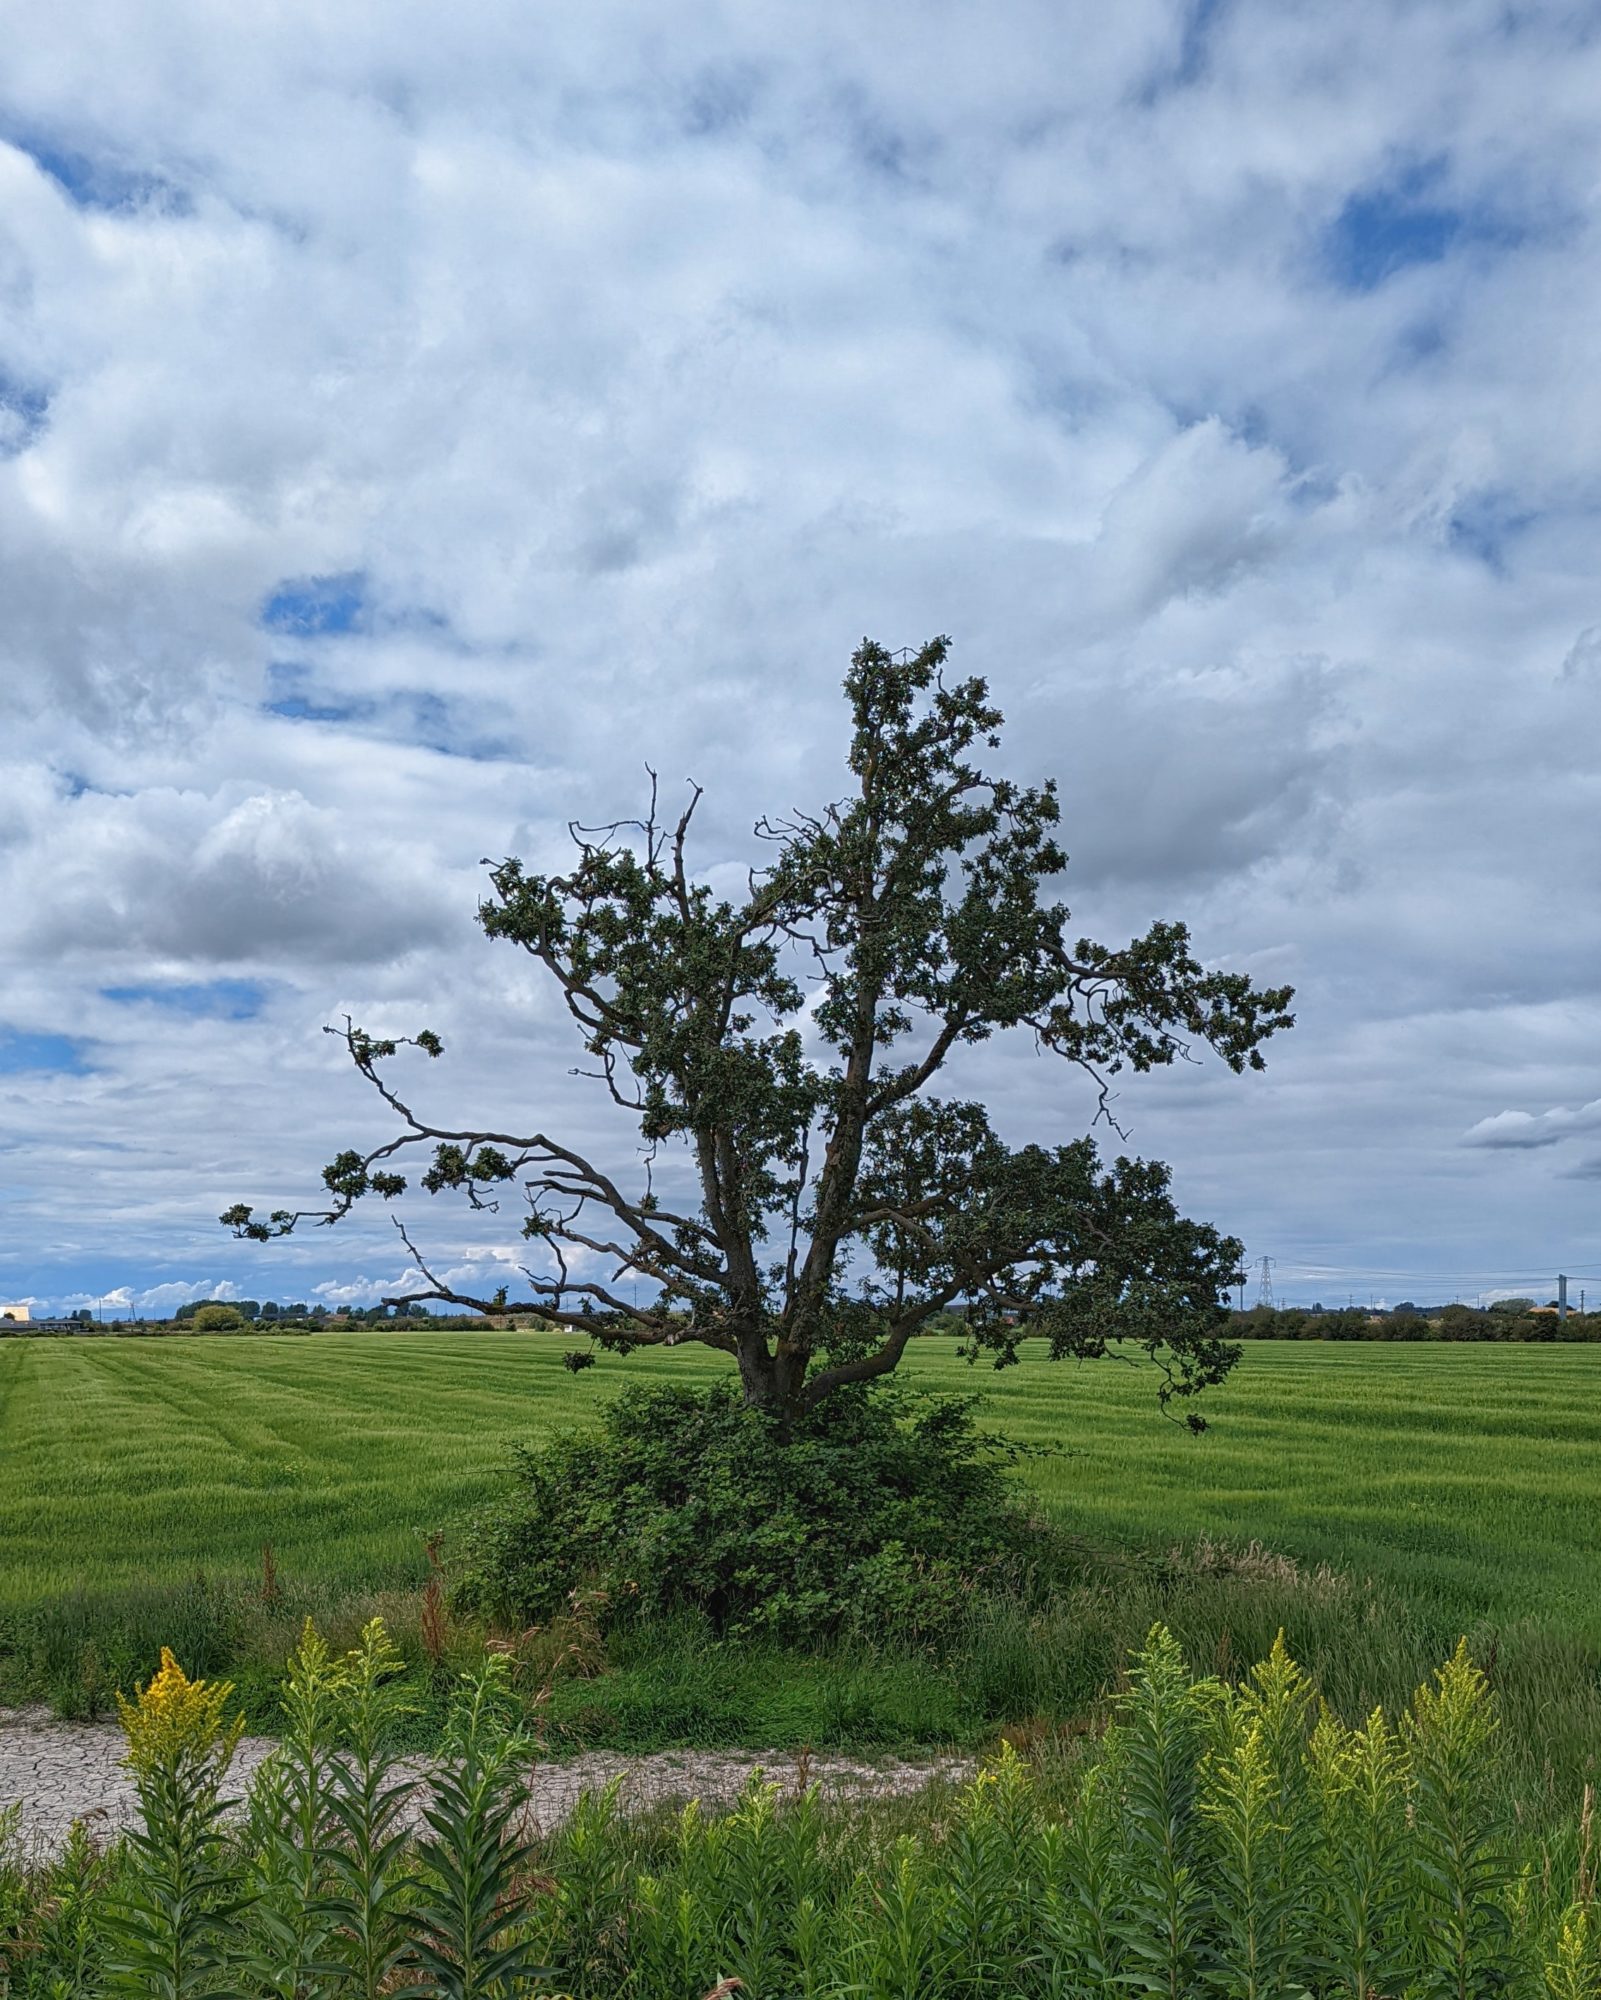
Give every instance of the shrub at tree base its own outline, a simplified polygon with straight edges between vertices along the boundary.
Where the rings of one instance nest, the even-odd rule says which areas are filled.
[[[604,1592],[611,1616],[700,1612],[719,1633],[792,1642],[854,1632],[932,1635],[945,1627],[976,1586],[1023,1587],[1056,1557],[1061,1540],[1024,1513],[1005,1471],[1012,1449],[981,1434],[963,1400],[924,1401],[886,1391],[840,1393],[785,1432],[773,1415],[744,1406],[735,1384],[700,1390],[674,1386],[626,1392],[604,1412],[599,1431],[521,1449],[516,1494],[471,1529],[456,1601],[465,1610],[522,1623],[549,1617],[576,1588]]]

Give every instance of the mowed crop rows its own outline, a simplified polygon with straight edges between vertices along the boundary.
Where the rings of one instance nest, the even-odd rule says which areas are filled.
[[[0,1343],[0,1605],[39,1603],[76,1589],[250,1574],[269,1540],[284,1574],[351,1590],[417,1581],[423,1570],[422,1538],[500,1490],[511,1442],[585,1417],[628,1380],[705,1378],[726,1365],[697,1349],[610,1362],[576,1376],[562,1367],[559,1341],[531,1334],[374,1333],[274,1339],[11,1340]],[[994,1428],[1061,1454],[1026,1464],[1023,1474],[1054,1512],[1093,1538],[1149,1544],[1208,1535],[1332,1563],[1458,1607],[1464,1620],[1542,1615],[1573,1633],[1601,1639],[1601,1559],[1594,1550],[1601,1471],[1601,1349],[1252,1344],[1229,1387],[1205,1403],[1213,1427],[1199,1439],[1157,1415],[1152,1373],[1111,1363],[968,1370],[943,1339],[917,1345],[906,1373],[917,1387],[982,1392]]]

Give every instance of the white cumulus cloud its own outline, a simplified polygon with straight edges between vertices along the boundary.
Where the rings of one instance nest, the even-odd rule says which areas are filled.
[[[1063,780],[1069,896],[1090,932],[1187,916],[1203,954],[1297,984],[1300,1024],[1259,1079],[1196,1070],[1130,1085],[1118,1106],[1140,1148],[1172,1157],[1184,1201],[1289,1263],[1513,1278],[1587,1240],[1590,1189],[1549,1150],[1594,1111],[1601,946],[1593,748],[1601,725],[1593,456],[1601,389],[1584,340],[1601,304],[1601,40],[1581,13],[1454,0],[1318,11],[1141,0],[1112,10],[680,6],[668,25],[631,0],[567,9],[215,9],[97,0],[88,16],[19,0],[0,77],[0,1140],[6,1172],[0,1287],[52,1297],[122,1287],[151,1311],[215,1281],[254,1297],[358,1296],[396,1256],[382,1215],[259,1250],[220,1234],[222,1207],[311,1203],[332,1152],[385,1127],[322,1026],[439,1027],[450,1051],[417,1088],[566,1129],[630,1170],[637,1139],[567,1073],[577,1056],[530,964],[472,931],[482,856],[558,857],[566,822],[633,810],[653,764],[668,792],[701,780],[705,865],[734,873],[756,812],[829,798],[843,785],[840,674],[864,632],[898,646],[946,630],[1008,711],[1010,766]],[[1059,1137],[1083,1125],[1084,1094],[995,1046],[971,1070],[1017,1136]],[[507,1222],[437,1205],[416,1215],[424,1247],[453,1270],[503,1271]]]

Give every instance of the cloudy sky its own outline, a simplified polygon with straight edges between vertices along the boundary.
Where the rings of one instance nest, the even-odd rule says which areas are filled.
[[[156,1312],[193,1295],[372,1298],[404,1274],[383,1218],[258,1251],[215,1226],[227,1202],[296,1203],[335,1147],[385,1132],[323,1023],[438,1029],[450,1052],[425,1078],[434,1107],[507,1106],[629,1152],[578,1087],[549,993],[471,923],[485,856],[555,860],[565,818],[608,816],[639,798],[647,758],[668,790],[700,780],[705,865],[739,861],[756,810],[825,799],[841,786],[841,672],[864,632],[896,646],[946,631],[1007,709],[1012,768],[1063,780],[1074,914],[1103,937],[1181,915],[1207,957],[1298,986],[1300,1023],[1258,1079],[1208,1067],[1129,1085],[1118,1106],[1136,1148],[1173,1159],[1181,1201],[1273,1258],[1281,1298],[1421,1298],[1601,1281],[1601,902],[1599,898],[1601,12],[1560,0],[1186,0],[989,4],[437,6],[16,1],[0,64],[0,1290],[62,1307],[104,1293]],[[1072,1137],[1089,1106],[1024,1048],[991,1060],[983,1082],[1012,1136]],[[513,1233],[441,1207],[417,1221],[438,1262],[464,1278],[494,1272]]]

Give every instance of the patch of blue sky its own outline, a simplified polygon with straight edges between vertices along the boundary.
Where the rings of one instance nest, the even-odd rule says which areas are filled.
[[[351,705],[335,703],[319,703],[299,694],[287,694],[264,703],[267,712],[289,720],[340,724],[351,722],[369,714],[370,710]]]
[[[208,982],[146,983],[102,987],[102,997],[121,1005],[149,1005],[190,1018],[218,1018],[237,1022],[259,1016],[271,989],[267,982],[241,978],[219,978]]]
[[[182,192],[160,174],[131,168],[107,156],[99,156],[30,136],[4,131],[0,136],[25,153],[80,207],[102,210],[124,210],[158,202],[168,208],[185,206]]]
[[[268,698],[261,704],[266,712],[291,720],[343,724],[366,718],[372,713],[371,703],[337,699],[313,689],[313,669],[300,662],[271,661],[268,669],[269,681]]]
[[[515,760],[517,753],[503,740],[477,735],[463,720],[458,706],[431,692],[419,691],[402,698],[409,713],[409,727],[403,727],[400,733],[422,746],[442,754],[478,762],[493,762]]]
[[[26,382],[0,366],[0,457],[12,456],[28,448],[43,430],[47,418],[50,399],[48,392],[38,385]]]
[[[360,571],[282,580],[265,601],[259,620],[268,631],[304,638],[346,634],[363,628],[369,619],[365,575]]]
[[[1518,503],[1514,495],[1503,489],[1488,489],[1469,498],[1454,510],[1447,525],[1451,546],[1498,572],[1504,571],[1509,547],[1539,519],[1536,511]]]
[[[1135,93],[1135,101],[1147,109],[1172,92],[1203,82],[1208,68],[1212,34],[1230,0],[1185,0],[1175,24],[1176,40],[1168,40],[1157,55],[1149,75]]]
[[[411,729],[416,741],[437,749],[447,748],[458,735],[450,703],[436,693],[422,690],[411,695],[407,705],[410,711]]]
[[[1449,344],[1449,333],[1437,317],[1426,317],[1403,330],[1397,341],[1396,350],[1401,360],[1408,365],[1423,365],[1445,352]]]
[[[0,1028],[0,1075],[30,1072],[85,1074],[89,1068],[83,1039],[59,1033]]]
[[[761,76],[755,65],[747,63],[707,65],[694,78],[686,98],[684,114],[685,128],[695,137],[717,137],[745,125],[752,113],[760,90]]]
[[[879,110],[864,89],[852,84],[838,86],[831,96],[840,134],[851,161],[867,183],[887,183],[897,188],[908,187],[918,176],[934,142],[926,133],[916,137],[895,127]]]
[[[445,615],[434,609],[424,606],[402,606],[395,609],[386,610],[381,619],[381,629],[386,633],[439,635],[450,632],[450,622]]]
[[[1175,81],[1181,85],[1194,83],[1205,73],[1210,33],[1224,9],[1225,0],[1193,0],[1184,13]]]
[[[291,721],[353,726],[388,740],[405,742],[442,754],[480,762],[514,760],[518,753],[505,740],[483,736],[464,715],[460,705],[431,690],[398,689],[379,699],[343,700],[313,686],[311,669],[297,662],[280,661],[269,664],[269,697],[262,705],[265,711]]]
[[[1344,290],[1371,292],[1404,270],[1442,262],[1458,250],[1470,247],[1512,247],[1524,234],[1507,217],[1485,206],[1453,202],[1445,197],[1443,162],[1411,166],[1386,183],[1351,193],[1324,235],[1321,248],[1325,268]]]

